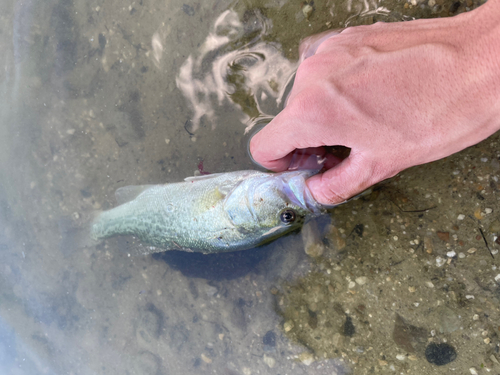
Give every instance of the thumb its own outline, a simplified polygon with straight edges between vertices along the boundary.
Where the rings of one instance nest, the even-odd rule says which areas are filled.
[[[372,163],[367,163],[365,159],[351,154],[338,165],[321,174],[316,175],[307,180],[307,184],[313,196],[320,204],[328,206],[341,204],[350,198],[362,192],[375,183],[381,180],[377,180],[374,173],[375,169]]]

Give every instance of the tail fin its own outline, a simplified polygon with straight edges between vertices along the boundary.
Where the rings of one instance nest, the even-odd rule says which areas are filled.
[[[95,246],[100,242],[91,238],[91,226],[95,217],[98,215],[98,211],[89,215],[87,215],[82,219],[76,220],[71,217],[67,216],[61,218],[58,223],[59,227],[61,241],[60,244],[60,250],[64,257],[70,256],[76,251]]]

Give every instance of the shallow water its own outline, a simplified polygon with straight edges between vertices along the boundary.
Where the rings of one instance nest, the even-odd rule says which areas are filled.
[[[424,17],[450,16],[476,6],[476,2],[429,2],[367,1],[315,1],[308,20],[299,1],[228,1],[194,2],[140,0],[135,2],[66,0],[28,1],[5,1],[0,7],[1,84],[0,88],[0,372],[7,374],[334,374],[405,373],[426,374],[499,372],[499,253],[500,216],[498,212],[500,156],[498,135],[445,160],[411,169],[375,189],[371,194],[339,207],[318,223],[323,254],[306,251],[301,236],[297,232],[260,249],[200,258],[198,254],[171,253],[155,256],[133,257],[126,239],[109,241],[85,250],[61,249],[59,223],[64,216],[81,223],[90,212],[115,206],[114,191],[120,186],[178,181],[197,172],[201,160],[205,171],[220,172],[255,168],[246,152],[250,134],[280,110],[296,65],[298,43],[303,37],[332,28]],[[453,362],[440,367],[428,361],[430,343],[452,345],[457,355]]]

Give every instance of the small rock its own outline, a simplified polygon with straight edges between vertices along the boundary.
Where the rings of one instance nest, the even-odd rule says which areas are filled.
[[[268,365],[270,368],[274,368],[275,367],[276,361],[273,357],[265,355],[264,354],[263,359],[264,363]]]
[[[314,356],[312,353],[306,352],[304,352],[299,355],[299,359],[303,364],[307,366],[311,365],[314,361]]]
[[[212,363],[212,359],[208,357],[204,354],[202,352],[201,357],[201,358],[205,363],[210,364]]]
[[[433,252],[433,246],[432,241],[430,237],[424,237],[424,247],[425,251],[429,254],[432,254]]]
[[[454,258],[456,256],[456,252],[452,250],[452,251],[447,252],[447,257],[452,258]]]
[[[212,297],[218,292],[218,288],[210,285],[206,285],[205,288],[206,293],[207,297]]]
[[[457,356],[455,349],[450,345],[446,343],[437,344],[435,343],[430,343],[427,347],[425,351],[425,356],[428,362],[434,364],[438,366],[442,366],[447,364],[455,360]]]
[[[309,19],[314,9],[313,8],[310,4],[306,4],[302,9],[302,11],[307,20],[308,19]]]
[[[473,367],[472,366],[469,370],[469,371],[472,375],[476,375],[478,374],[477,370]]]
[[[352,322],[352,318],[348,316],[346,316],[346,320],[343,327],[343,332],[344,336],[351,337],[355,334],[355,327],[353,323]]]
[[[448,242],[449,240],[450,235],[449,232],[443,232],[439,231],[436,233],[439,238],[443,241]]]
[[[276,345],[276,334],[271,330],[270,330],[264,335],[263,340],[263,344],[266,346],[271,347],[275,347]]]
[[[436,263],[437,267],[440,267],[444,265],[446,261],[446,260],[441,257],[438,256],[436,259]]]
[[[474,211],[474,215],[476,219],[481,220],[483,219],[483,215],[480,208],[478,208]]]
[[[470,254],[472,254],[474,253],[478,250],[475,248],[470,248],[470,249],[466,251]]]
[[[283,328],[285,332],[288,332],[292,330],[294,326],[293,322],[289,321],[286,321],[284,324]]]
[[[396,355],[396,358],[401,361],[405,360],[406,359],[406,355],[401,354],[397,354],[399,355]]]
[[[429,288],[434,288],[434,284],[430,281],[428,281],[424,283],[426,287],[427,286]]]
[[[465,216],[466,215],[460,214],[459,214],[457,218],[459,220],[464,220]]]
[[[367,277],[363,276],[361,277],[359,277],[355,279],[355,280],[358,285],[362,285],[366,284],[366,283],[368,279]]]

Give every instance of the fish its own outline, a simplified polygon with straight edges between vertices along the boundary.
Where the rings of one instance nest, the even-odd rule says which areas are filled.
[[[121,204],[114,208],[96,214],[90,225],[90,237],[97,242],[115,236],[130,235],[136,237],[144,247],[143,253],[151,253],[169,250],[181,250],[190,252],[213,253],[244,250],[256,247],[272,241],[290,232],[302,227],[306,220],[324,213],[325,209],[315,200],[306,184],[306,179],[318,172],[311,170],[305,170],[271,173],[254,170],[239,171],[190,177],[181,182],[153,185],[131,186],[119,188],[116,192],[117,201]]]

